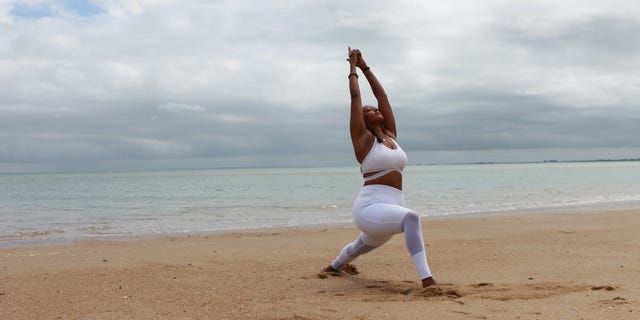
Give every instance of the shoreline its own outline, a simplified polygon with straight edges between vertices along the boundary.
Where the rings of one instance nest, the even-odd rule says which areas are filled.
[[[423,219],[423,230],[430,267],[443,291],[433,292],[421,290],[401,235],[397,236],[381,247],[353,261],[361,274],[319,277],[319,271],[330,262],[344,245],[354,239],[358,232],[353,226],[273,229],[251,232],[166,237],[123,241],[85,241],[61,246],[0,248],[0,317],[15,319],[120,319],[125,318],[146,319],[341,319],[422,318],[427,311],[429,317],[445,319],[501,318],[542,319],[576,318],[591,319],[637,319],[640,313],[640,284],[637,280],[640,269],[640,209],[564,213],[548,212],[490,216],[468,216],[451,219]]]
[[[283,226],[256,227],[241,229],[232,229],[205,231],[193,231],[172,233],[128,234],[99,234],[94,237],[68,238],[39,239],[17,240],[18,244],[4,245],[0,239],[0,251],[4,249],[39,247],[49,247],[66,246],[86,242],[98,242],[103,241],[112,242],[122,242],[144,240],[149,240],[173,237],[187,237],[212,236],[238,233],[242,234],[247,233],[274,232],[301,229],[328,228],[356,228],[351,220],[350,222],[325,223]],[[441,215],[425,215],[421,216],[422,221],[482,217],[506,217],[514,215],[559,214],[578,214],[603,211],[610,212],[626,211],[640,209],[640,201],[625,201],[614,203],[595,203],[587,205],[581,204],[573,206],[543,207],[539,208],[517,209],[456,213]],[[8,242],[13,242],[16,240],[4,240]]]

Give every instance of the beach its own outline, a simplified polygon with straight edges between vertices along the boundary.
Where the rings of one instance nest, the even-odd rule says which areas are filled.
[[[359,231],[349,226],[304,227],[218,234],[204,234],[119,241],[87,241],[57,246],[4,248],[0,250],[0,318],[7,319],[634,319],[640,318],[640,210],[591,211],[547,212],[423,219],[423,230],[430,267],[439,285],[439,290],[423,290],[400,234],[382,247],[353,261],[359,274],[342,273],[338,276],[320,273],[346,243],[354,239]]]

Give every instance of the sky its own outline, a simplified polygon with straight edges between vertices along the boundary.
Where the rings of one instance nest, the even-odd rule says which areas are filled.
[[[398,140],[408,154],[411,164],[640,158],[640,1],[340,1],[78,0],[0,0],[0,172],[145,170],[231,167],[356,166],[349,136],[349,105],[347,47],[359,48],[387,92],[397,119]],[[364,77],[359,78],[365,104],[376,104]]]

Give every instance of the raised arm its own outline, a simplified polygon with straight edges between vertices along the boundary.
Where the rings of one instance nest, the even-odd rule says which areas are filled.
[[[396,139],[397,133],[395,119],[393,112],[386,93],[384,89],[370,68],[362,57],[360,51],[358,51],[357,62],[356,66],[360,68],[368,81],[374,95],[378,102],[378,109],[382,114],[384,118],[384,128],[392,133]]]
[[[368,131],[365,124],[363,115],[361,95],[358,80],[358,76],[356,72],[356,65],[358,58],[358,50],[349,48],[349,56],[350,72],[348,76],[349,84],[349,88],[351,99],[350,122],[350,133],[355,152],[356,152],[356,158],[361,158],[358,156],[360,147],[366,139]]]

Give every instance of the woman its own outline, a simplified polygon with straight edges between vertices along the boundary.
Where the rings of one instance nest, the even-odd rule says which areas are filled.
[[[396,141],[397,134],[395,121],[392,109],[383,88],[363,58],[360,50],[348,48],[350,71],[348,76],[351,99],[350,133],[356,159],[360,164],[364,180],[364,184],[354,203],[353,210],[354,220],[361,233],[355,241],[345,246],[337,257],[324,271],[336,272],[360,255],[367,253],[385,243],[395,234],[404,232],[406,244],[424,288],[437,284],[430,273],[427,262],[419,215],[414,211],[403,206],[402,171],[407,162],[407,156]],[[356,67],[361,69],[367,80],[378,103],[378,108],[368,105],[363,107],[360,92]]]

